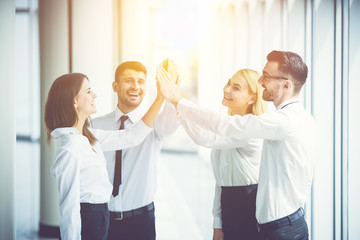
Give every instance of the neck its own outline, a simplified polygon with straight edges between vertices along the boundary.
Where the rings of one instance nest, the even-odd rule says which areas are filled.
[[[250,105],[246,108],[232,109],[228,108],[230,109],[228,109],[229,113],[231,116],[235,115],[239,115],[243,116],[247,114],[250,114],[252,111],[252,105]]]
[[[78,122],[72,127],[74,127],[78,130],[81,135],[83,134],[83,127],[85,123],[86,118],[82,117],[81,119],[79,116]]]
[[[298,98],[299,96],[297,93],[296,95],[286,96],[283,97],[275,101],[275,100],[273,101],[274,105],[276,108],[282,103],[291,99]]]
[[[138,107],[139,106],[134,107],[130,107],[122,106],[118,104],[117,105],[117,106],[122,113],[126,114],[132,111]]]

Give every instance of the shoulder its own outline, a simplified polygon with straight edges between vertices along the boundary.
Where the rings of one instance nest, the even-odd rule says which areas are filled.
[[[55,157],[54,161],[53,168],[64,168],[64,166],[76,164],[79,158],[78,156],[82,153],[82,149],[85,149],[85,146],[89,143],[86,137],[83,136],[78,134],[74,135],[68,134],[70,135],[66,135],[62,136],[60,140],[61,142],[56,145],[55,150]]]
[[[91,120],[91,122],[94,128],[103,128],[107,126],[112,123],[114,123],[114,117],[115,111],[109,113],[108,114],[97,117]]]

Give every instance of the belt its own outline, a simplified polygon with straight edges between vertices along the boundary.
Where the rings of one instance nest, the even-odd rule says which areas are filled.
[[[304,212],[303,208],[299,208],[297,211],[289,215],[279,219],[263,224],[258,224],[258,231],[269,231],[274,230],[280,228],[284,226],[290,225],[294,222],[298,220],[302,217],[304,216]]]
[[[110,211],[110,219],[113,220],[122,220],[125,218],[127,218],[145,213],[150,211],[154,209],[154,204],[153,202],[147,205],[146,206],[131,210],[127,211],[119,212],[114,212]]]

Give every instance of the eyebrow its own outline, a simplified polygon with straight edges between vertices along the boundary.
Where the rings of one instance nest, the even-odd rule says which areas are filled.
[[[228,82],[229,82],[240,87],[242,86],[240,84],[231,82],[231,79],[229,79]]]

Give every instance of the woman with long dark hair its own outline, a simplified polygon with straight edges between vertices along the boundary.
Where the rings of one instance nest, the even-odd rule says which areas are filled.
[[[94,102],[96,95],[91,90],[89,81],[86,75],[79,73],[69,73],[61,76],[54,81],[49,91],[45,109],[45,114],[44,118],[47,132],[48,141],[53,141],[55,145],[55,160],[50,172],[56,178],[59,192],[59,200],[61,215],[60,230],[62,239],[94,239],[98,240],[107,238],[107,234],[109,222],[109,214],[107,205],[113,189],[108,177],[103,151],[113,151],[128,148],[140,144],[151,131],[150,127],[158,114],[164,99],[159,90],[154,103],[143,117],[141,121],[132,128],[124,130],[110,131],[97,130],[89,128],[89,116],[97,111]]]

